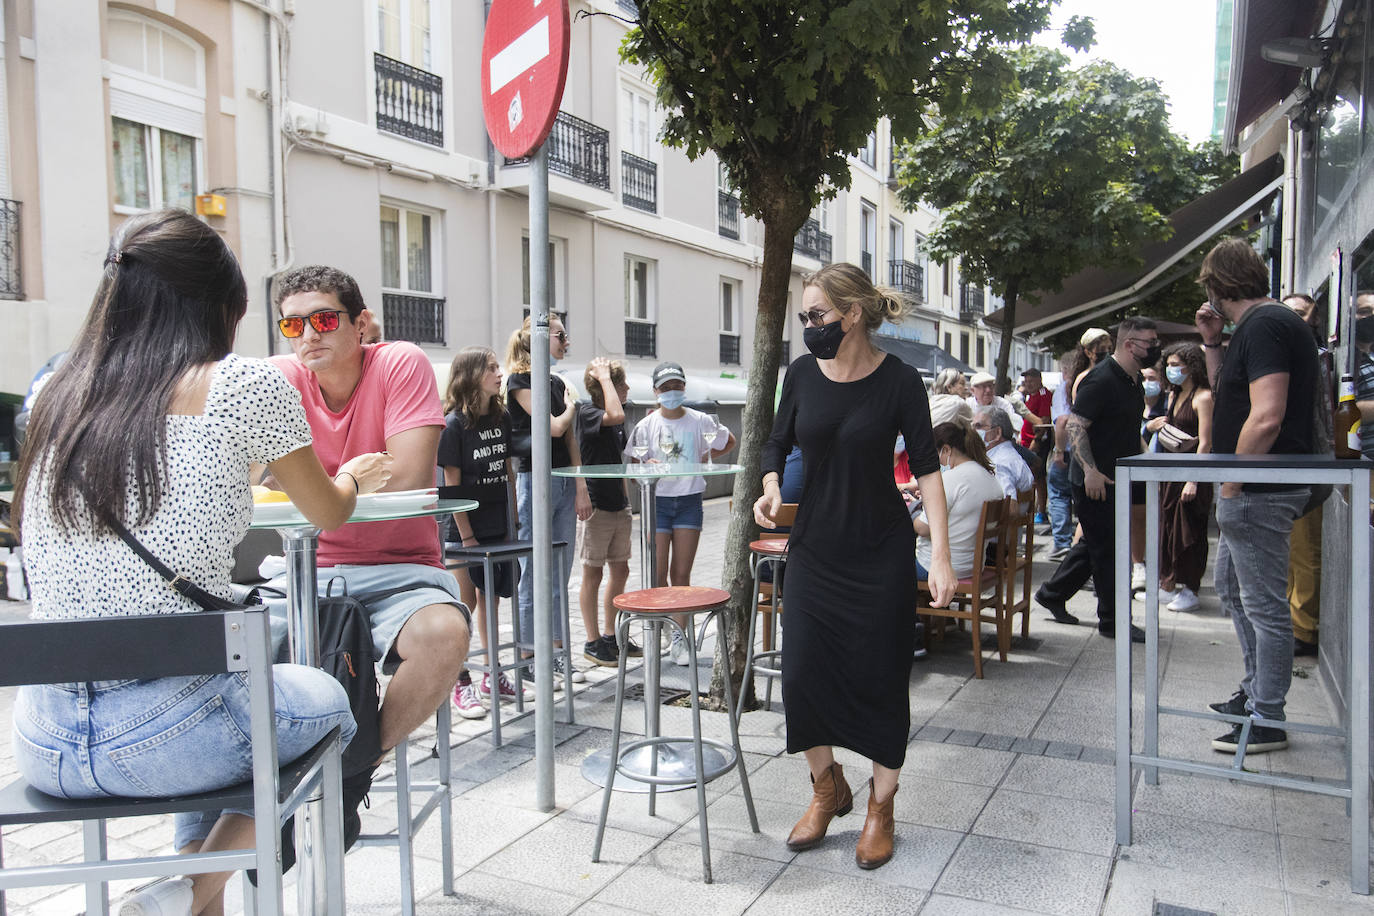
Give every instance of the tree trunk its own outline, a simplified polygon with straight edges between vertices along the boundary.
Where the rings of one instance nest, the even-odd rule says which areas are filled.
[[[1015,326],[1015,313],[1019,291],[1019,280],[1013,279],[1008,282],[1004,298],[1002,330],[996,367],[997,380],[996,385],[997,392],[1004,396],[1010,392],[1012,387],[1009,371],[1009,365]]]
[[[733,695],[739,703],[741,689],[747,691],[746,701],[752,702],[752,679],[743,684],[743,669],[750,617],[755,611],[749,545],[758,532],[751,508],[762,492],[760,467],[762,447],[772,432],[775,397],[781,349],[781,335],[791,274],[794,239],[808,212],[803,204],[796,219],[786,212],[781,218],[765,216],[764,249],[754,338],[738,463],[743,467],[734,482],[733,505],[726,541],[722,586],[733,596],[726,618],[726,640],[718,641],[710,694],[716,704],[724,702],[723,661],[728,650]]]

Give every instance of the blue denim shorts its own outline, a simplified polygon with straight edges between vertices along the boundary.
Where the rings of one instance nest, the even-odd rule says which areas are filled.
[[[234,785],[251,778],[252,760],[249,687],[244,674],[225,674],[21,687],[14,710],[13,749],[17,770],[32,786],[50,795],[69,798],[125,797],[148,798],[200,793]],[[343,687],[324,671],[296,665],[275,665],[273,671],[279,761],[284,764],[301,756],[337,726],[346,745],[357,731]],[[206,836],[221,812],[177,816],[176,849]]]
[[[675,529],[701,530],[703,523],[703,493],[697,493],[680,496],[655,496],[655,532],[668,533]]]

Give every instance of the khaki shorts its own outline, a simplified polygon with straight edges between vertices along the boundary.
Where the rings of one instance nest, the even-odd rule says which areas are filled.
[[[579,555],[585,565],[600,566],[608,562],[628,562],[631,554],[631,514],[628,507],[618,511],[594,509],[590,519],[579,522],[581,547]]]

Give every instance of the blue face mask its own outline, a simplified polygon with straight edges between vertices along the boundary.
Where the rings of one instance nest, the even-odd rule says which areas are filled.
[[[1145,380],[1143,384],[1144,395],[1151,398],[1156,397],[1161,393],[1161,385],[1158,381],[1152,380]]]
[[[682,406],[685,400],[685,390],[668,390],[662,392],[657,395],[657,400],[660,405],[666,409],[673,410]]]
[[[1182,385],[1187,377],[1187,370],[1181,366],[1168,366],[1166,369],[1166,377],[1171,384],[1178,385]]]
[[[898,435],[895,441],[894,448],[894,455],[898,454],[906,450],[904,436]]]

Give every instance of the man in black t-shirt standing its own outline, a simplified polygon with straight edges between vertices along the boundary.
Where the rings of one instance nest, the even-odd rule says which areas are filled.
[[[1198,282],[1204,287],[1209,302],[1197,311],[1195,322],[1202,337],[1215,397],[1212,451],[1219,455],[1309,454],[1314,451],[1314,393],[1319,383],[1317,358],[1307,326],[1292,310],[1268,297],[1270,274],[1258,254],[1244,240],[1230,239],[1215,246],[1204,259]],[[1215,586],[1224,611],[1232,618],[1244,656],[1245,675],[1232,699],[1210,705],[1218,712],[1281,721],[1292,673],[1293,633],[1286,592],[1290,535],[1311,493],[1306,485],[1222,483],[1216,510],[1220,536],[1215,568]],[[1250,730],[1246,751],[1254,754],[1288,747],[1284,729],[1256,724]],[[1215,750],[1235,754],[1243,728],[1238,724],[1211,743]],[[1236,328],[1223,358],[1220,346],[1223,322],[1232,321]]]
[[[582,571],[580,607],[587,637],[583,657],[597,665],[616,666],[620,649],[614,634],[616,613],[612,600],[625,591],[631,553],[631,519],[624,478],[588,479],[588,490],[592,506],[591,516],[580,522]],[[623,364],[598,356],[587,366],[583,384],[591,400],[578,402],[575,430],[582,458],[586,465],[622,464],[627,438],[624,407],[629,391]],[[603,569],[609,567],[609,575],[604,600],[604,634],[596,613]],[[626,649],[632,658],[642,655],[641,649],[629,641]]]
[[[1115,608],[1114,559],[1116,537],[1113,476],[1117,459],[1141,453],[1140,419],[1145,406],[1140,377],[1141,368],[1157,364],[1161,349],[1153,320],[1141,317],[1127,317],[1119,325],[1116,348],[1111,356],[1100,360],[1079,383],[1065,430],[1074,456],[1070,471],[1074,506],[1083,529],[1083,538],[1072,548],[1054,575],[1036,593],[1036,601],[1051,611],[1059,622],[1076,622],[1063,605],[1085,582],[1090,569],[1096,587],[1099,634],[1114,639],[1117,611],[1129,614],[1131,610]],[[1132,641],[1143,642],[1144,634],[1138,627],[1130,626]],[[1140,494],[1133,493],[1133,502],[1143,502],[1143,487]]]

